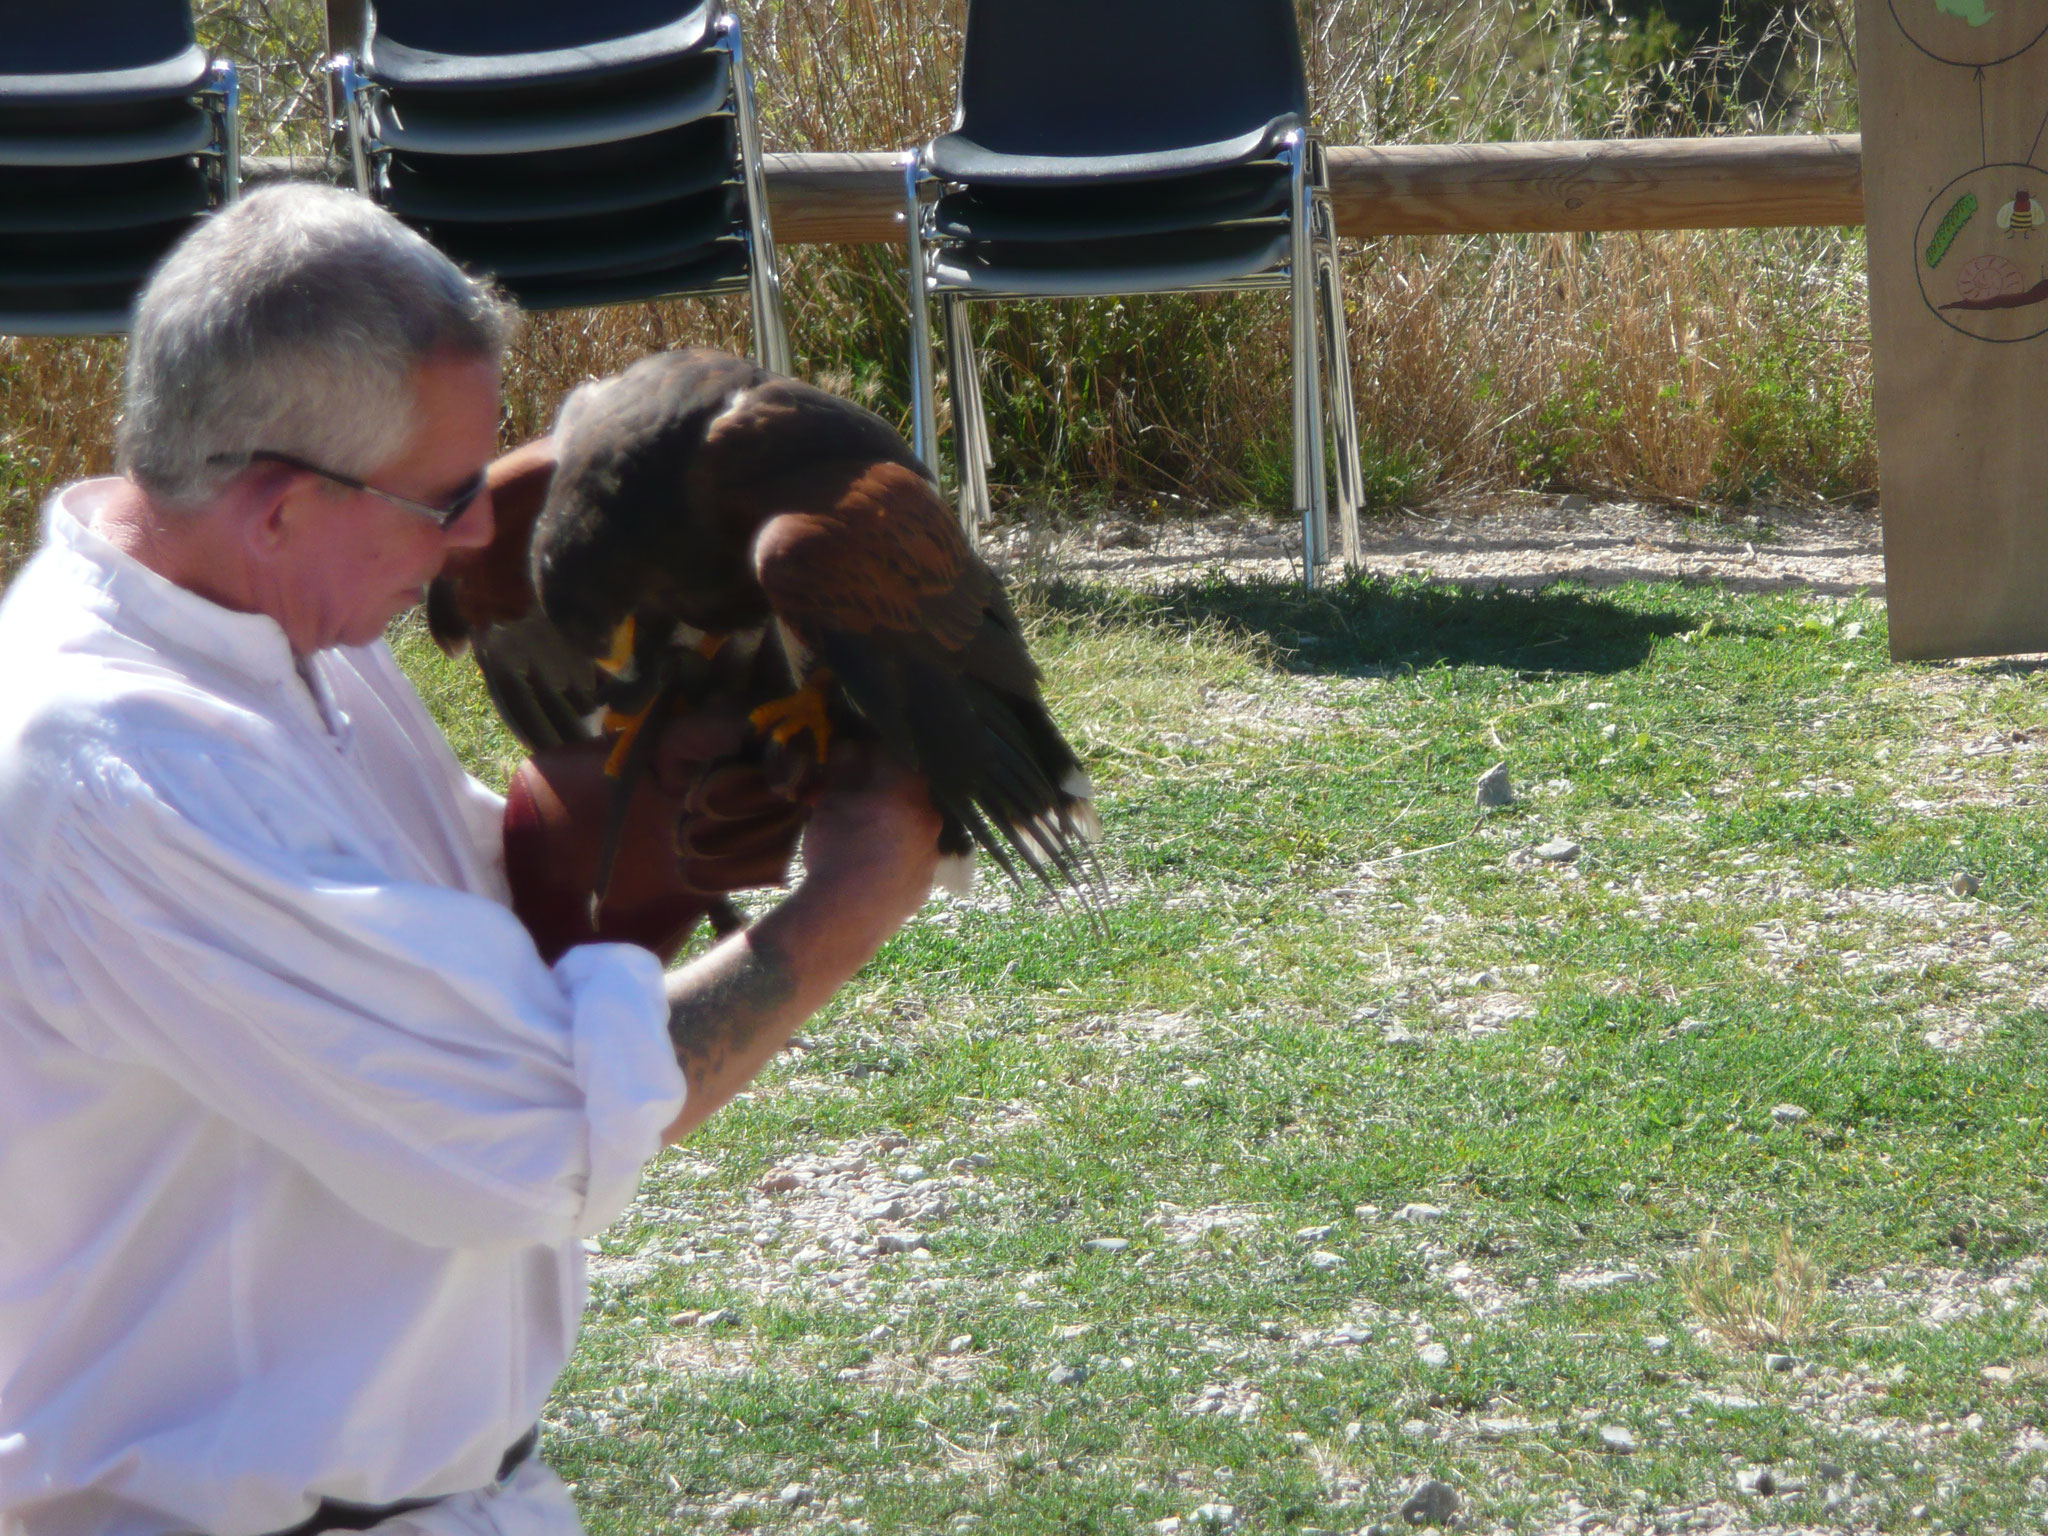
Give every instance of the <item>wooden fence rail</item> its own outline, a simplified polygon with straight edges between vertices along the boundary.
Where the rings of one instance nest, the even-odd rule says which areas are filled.
[[[1854,225],[1863,221],[1860,139],[1855,135],[1331,147],[1330,160],[1339,231],[1346,236]],[[766,155],[771,218],[778,243],[894,242],[902,240],[902,157],[895,153]]]
[[[1863,222],[1860,138],[1840,135],[1332,147],[1329,151],[1339,230],[1345,236],[1853,225]],[[773,230],[778,243],[900,243],[904,161],[898,152],[768,154],[765,158]],[[318,163],[259,160],[250,164],[254,174],[320,174]]]

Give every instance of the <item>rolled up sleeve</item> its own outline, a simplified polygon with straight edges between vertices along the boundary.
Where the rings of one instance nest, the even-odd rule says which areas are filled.
[[[279,1148],[366,1218],[422,1244],[449,1248],[556,1242],[602,1229],[622,1212],[683,1099],[684,1083],[669,1042],[660,963],[647,951],[624,945],[586,945],[547,968],[511,911],[487,896],[389,876],[374,851],[319,833],[318,807],[260,763],[179,754],[168,767],[96,762],[54,822],[22,922],[0,935],[41,1016],[82,1050],[165,1075],[232,1124]]]

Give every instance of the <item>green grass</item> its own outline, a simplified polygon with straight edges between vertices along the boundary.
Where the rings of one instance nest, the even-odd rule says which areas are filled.
[[[1056,585],[1025,600],[1056,708],[1103,791],[1114,902],[1103,927],[1001,898],[926,910],[744,1099],[651,1168],[636,1208],[605,1237],[582,1344],[549,1409],[545,1442],[597,1534],[705,1529],[1039,1532],[1138,1531],[1227,1502],[1251,1531],[1353,1531],[1387,1520],[1422,1476],[1449,1481],[1478,1529],[1548,1529],[1586,1512],[1617,1530],[1793,1525],[1849,1530],[2016,1530],[2048,1515],[2048,1366],[2030,1256],[2041,1247],[2047,834],[2033,808],[2048,777],[2048,681],[2026,667],[1891,667],[1881,604],[1667,586],[1481,595],[1372,579],[1301,593],[1207,576],[1160,596]],[[1685,1286],[1701,1232],[1768,1253],[1784,1228],[1830,1278],[1791,1373],[1698,1329]],[[468,752],[490,773],[507,760],[465,675],[425,659],[405,647]],[[1482,817],[1474,781],[1504,759],[1519,801]],[[1557,835],[1582,845],[1575,864],[1532,862],[1527,850]],[[1765,1467],[1794,1493],[1739,1494],[1736,1473]],[[924,1252],[875,1255],[874,1234],[916,1231]],[[1603,1451],[1602,1426],[1632,1430],[1633,1454]],[[1983,880],[1974,899],[1947,890],[1958,869]]]

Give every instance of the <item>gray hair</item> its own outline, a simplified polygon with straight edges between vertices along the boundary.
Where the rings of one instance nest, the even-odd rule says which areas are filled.
[[[209,501],[257,449],[290,453],[344,473],[363,475],[405,451],[415,429],[413,376],[436,354],[500,360],[516,325],[517,311],[486,284],[469,277],[420,236],[361,196],[308,183],[287,183],[256,191],[201,224],[168,254],[141,294],[132,331],[116,450],[117,465],[163,506],[187,509]]]

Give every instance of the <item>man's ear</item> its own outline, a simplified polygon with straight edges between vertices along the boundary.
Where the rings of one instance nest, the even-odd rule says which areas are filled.
[[[299,505],[303,497],[303,488],[294,486],[290,479],[281,478],[270,484],[251,490],[244,513],[243,532],[252,554],[262,557],[274,557],[282,552],[290,542],[304,508]]]

